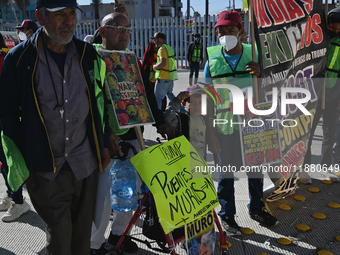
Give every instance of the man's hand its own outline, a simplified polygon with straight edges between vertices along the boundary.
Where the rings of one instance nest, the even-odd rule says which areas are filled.
[[[156,71],[157,69],[157,64],[153,65],[153,71]]]
[[[172,139],[176,137],[176,129],[166,124],[161,124],[163,125],[160,125],[156,127],[157,129],[157,133],[161,134],[161,136],[165,139],[171,140]],[[166,136],[167,134],[167,138]]]
[[[246,66],[246,70],[250,72],[250,74],[255,75],[258,77],[262,76],[261,75],[260,65],[257,63],[252,61],[252,62],[247,63]]]
[[[110,144],[111,146],[109,155],[114,156],[116,156],[122,154],[122,152],[118,142],[122,139],[118,136],[112,133],[110,137]]]
[[[191,61],[188,61],[188,65],[190,69],[191,66]]]
[[[108,148],[104,148],[104,150],[102,156],[102,164],[104,170],[110,162],[110,152]]]
[[[125,5],[121,3],[117,4],[115,2],[115,6],[114,8],[115,12],[117,12],[121,13],[127,17],[127,11]]]

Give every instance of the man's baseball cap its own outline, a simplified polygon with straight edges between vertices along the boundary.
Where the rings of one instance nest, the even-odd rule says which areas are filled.
[[[159,38],[165,40],[166,39],[166,35],[165,34],[161,32],[159,32],[155,33],[156,34],[152,37],[151,38],[151,39],[155,39]]]
[[[329,19],[331,18],[333,22],[335,22],[340,23],[340,7],[336,8],[335,8],[328,12],[327,17]]]
[[[19,30],[23,30],[25,29],[30,30],[31,28],[33,32],[36,32],[38,28],[37,24],[31,20],[29,19],[25,19],[20,26],[16,26],[15,28]]]
[[[198,33],[197,32],[194,36],[195,38],[200,37],[202,36]]]
[[[228,10],[230,11],[224,11],[219,14],[217,23],[216,24],[214,28],[224,25],[232,27],[236,27],[238,24],[242,25],[242,19],[239,13],[236,11]]]
[[[77,1],[75,0],[36,0],[36,9],[40,8],[41,7],[46,7],[46,9],[50,12],[55,12],[68,8],[76,8],[83,12],[77,3]]]

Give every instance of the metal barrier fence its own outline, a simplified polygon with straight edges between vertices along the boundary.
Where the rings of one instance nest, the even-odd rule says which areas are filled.
[[[200,33],[201,35],[201,41],[203,44],[203,48],[219,44],[215,31],[214,26],[217,20],[217,16],[214,15],[207,18],[200,16],[193,18],[193,25],[192,34],[188,35],[186,33],[186,19],[182,17],[177,19],[168,17],[164,18],[144,19],[130,19],[131,26],[134,30],[131,34],[128,48],[133,51],[139,59],[143,59],[144,52],[154,33],[159,31],[164,33],[167,39],[167,43],[172,47],[175,53],[177,68],[187,68],[187,50],[189,45],[194,39],[193,34]],[[75,36],[80,39],[83,40],[86,35],[92,35],[101,24],[89,21],[85,24],[77,24],[75,31]],[[0,31],[15,31],[16,24],[0,24]],[[206,51],[204,50],[203,55],[204,59],[206,59]]]

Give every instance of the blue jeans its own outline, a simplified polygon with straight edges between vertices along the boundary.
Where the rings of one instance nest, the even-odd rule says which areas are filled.
[[[192,85],[193,85],[192,82],[193,75],[195,72],[195,79],[194,84],[196,84],[198,79],[199,74],[199,70],[200,66],[199,67],[199,62],[191,62],[190,69],[189,80],[189,84]]]
[[[169,99],[169,101],[172,101],[175,97],[172,91],[173,91],[174,82],[171,80],[157,79],[156,83],[155,84],[155,89],[154,91],[157,103],[159,109],[161,109],[163,97],[164,98],[166,95]]]
[[[242,157],[241,150],[239,132],[234,130],[234,133],[230,135],[226,135],[218,134],[218,138],[220,142],[221,149],[221,153],[218,162],[222,168],[224,166],[228,167],[228,165],[235,166],[238,171],[242,165]],[[217,193],[219,201],[221,208],[219,214],[221,218],[229,217],[233,217],[236,213],[234,190],[234,173],[232,171],[221,174],[219,179]],[[248,188],[250,200],[250,203],[248,207],[250,215],[258,214],[262,209],[264,205],[262,201],[263,189],[263,178],[262,173],[247,173],[248,177]]]
[[[23,203],[22,186],[15,192],[11,189],[8,183],[7,177],[8,175],[8,171],[7,166],[1,166],[1,172],[4,178],[6,187],[7,187],[7,193],[10,198],[17,204],[21,204]]]

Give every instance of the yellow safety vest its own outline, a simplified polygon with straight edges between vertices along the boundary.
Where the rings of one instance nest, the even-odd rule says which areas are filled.
[[[160,75],[160,71],[163,70],[161,71],[169,72],[170,80],[178,80],[176,65],[176,63],[173,49],[168,45],[164,44],[160,47],[165,47],[166,51],[167,49],[168,57],[168,70],[162,69],[160,69],[156,70],[155,79],[158,79]],[[160,59],[158,55],[157,56],[157,64],[161,63],[160,62]]]

